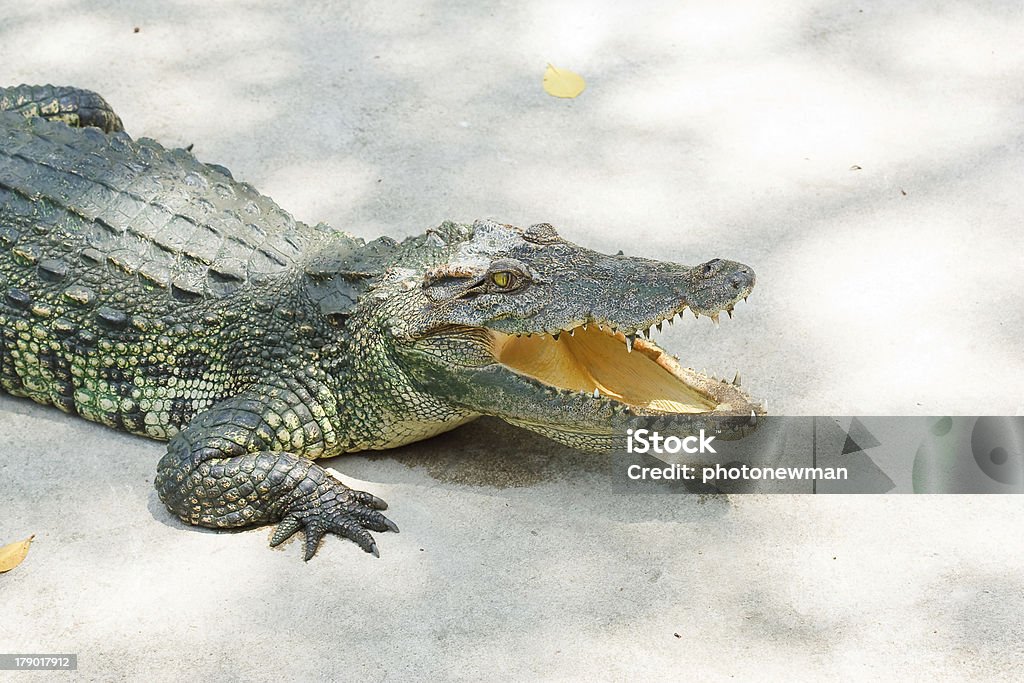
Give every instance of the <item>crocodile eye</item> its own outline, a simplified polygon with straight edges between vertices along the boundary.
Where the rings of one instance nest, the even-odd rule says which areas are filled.
[[[498,271],[491,274],[490,277],[491,281],[498,287],[503,289],[508,288],[513,281],[513,274],[509,271]]]
[[[701,277],[707,278],[718,272],[722,260],[716,258],[703,264],[701,267]]]
[[[510,293],[520,289],[530,283],[530,278],[524,271],[520,264],[511,259],[504,259],[493,262],[481,283],[487,292],[498,294]]]

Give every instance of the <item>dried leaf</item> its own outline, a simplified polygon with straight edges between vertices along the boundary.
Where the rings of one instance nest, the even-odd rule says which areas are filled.
[[[550,95],[562,98],[575,98],[585,89],[586,84],[582,76],[574,72],[563,69],[557,69],[549,63],[543,76],[543,88]]]
[[[0,547],[0,573],[4,573],[16,567],[25,559],[34,536],[34,534],[27,539]]]

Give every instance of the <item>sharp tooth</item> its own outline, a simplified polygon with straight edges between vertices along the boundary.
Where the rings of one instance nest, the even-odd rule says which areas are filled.
[[[643,329],[645,330],[640,330],[640,335],[648,339],[650,339],[650,330],[648,329]]]
[[[749,423],[751,426],[756,425],[757,421],[757,417],[755,412],[752,408]]]
[[[635,340],[635,335],[630,334],[625,336],[626,344],[627,348],[627,352],[632,352],[633,348],[633,344]]]
[[[731,308],[727,308],[726,311],[729,318],[732,319],[733,315],[733,309]]]
[[[739,371],[737,371],[733,380],[732,383],[735,386],[740,386],[741,382],[741,379]]]
[[[582,328],[585,332],[586,331],[588,327],[588,323],[583,323]]]
[[[557,342],[561,333],[560,331],[551,335],[554,340]]]
[[[663,332],[663,322],[665,321],[659,321],[656,325],[658,332],[661,333]]]
[[[717,312],[709,316],[715,325],[718,326],[719,322],[719,313]]]
[[[593,394],[593,398],[596,399],[600,397],[599,389],[597,388],[595,388]]]
[[[692,312],[695,318],[695,319],[699,319],[699,314],[691,309]]]
[[[669,325],[672,326],[674,325],[675,315],[671,317],[668,320]]]
[[[575,328],[574,328],[569,331],[570,335],[570,336],[574,337],[575,335]]]

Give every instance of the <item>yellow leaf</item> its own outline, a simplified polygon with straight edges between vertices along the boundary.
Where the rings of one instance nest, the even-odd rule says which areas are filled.
[[[586,84],[582,76],[574,72],[563,69],[557,69],[549,63],[543,76],[543,88],[550,95],[562,98],[575,98],[585,89]]]
[[[19,565],[25,558],[28,552],[30,545],[34,538],[34,534],[27,539],[0,547],[0,573],[7,572]]]

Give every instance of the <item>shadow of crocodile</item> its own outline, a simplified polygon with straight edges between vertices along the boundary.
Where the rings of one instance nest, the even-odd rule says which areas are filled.
[[[606,457],[579,451],[552,441],[544,437],[516,427],[495,418],[483,417],[459,428],[428,440],[366,456],[369,461],[391,460],[412,468],[421,468],[432,478],[440,482],[502,489],[529,487],[540,483],[592,475],[602,475],[610,472],[610,460]]]

